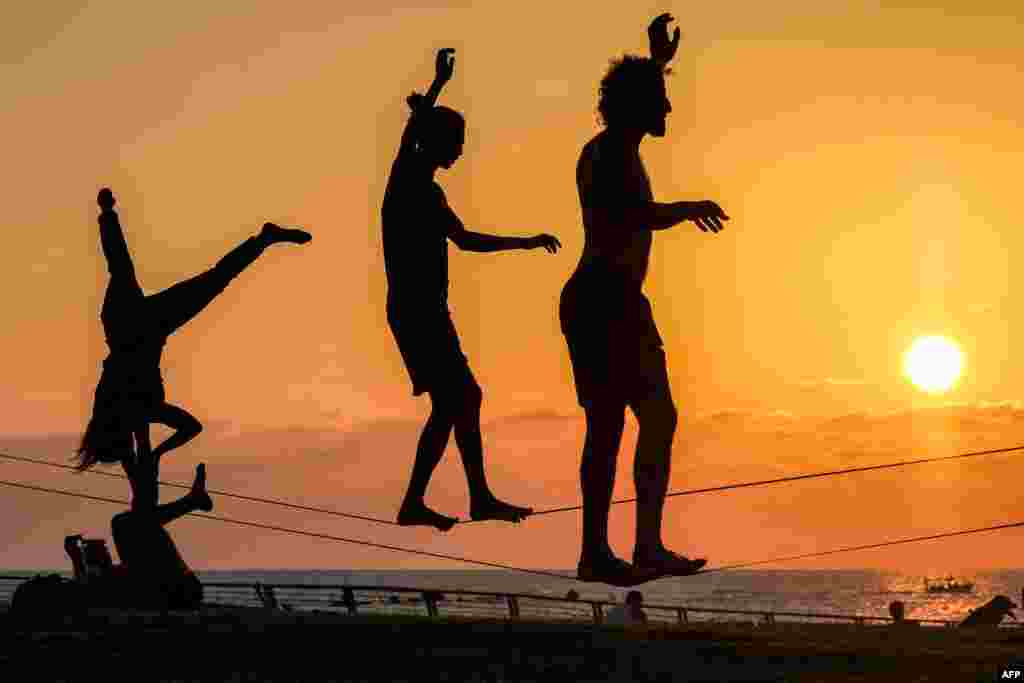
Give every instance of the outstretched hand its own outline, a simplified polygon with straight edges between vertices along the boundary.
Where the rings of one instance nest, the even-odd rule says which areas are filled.
[[[559,240],[554,236],[547,234],[540,234],[530,238],[530,248],[544,248],[550,253],[556,253],[558,249],[562,246]]]
[[[116,202],[110,188],[104,188],[99,191],[97,198],[97,203],[103,211],[111,211]]]
[[[666,64],[675,56],[680,40],[680,29],[676,27],[672,39],[669,41],[667,24],[674,19],[669,13],[664,13],[655,18],[648,27],[648,32],[651,58],[662,66]]]
[[[453,75],[455,60],[454,54],[455,50],[452,48],[443,48],[438,51],[436,59],[436,72],[435,81],[442,85],[448,82]]]
[[[721,220],[730,220],[716,202],[705,200],[696,203],[694,214],[691,219],[705,232],[709,230],[714,233],[720,232],[723,228]]]

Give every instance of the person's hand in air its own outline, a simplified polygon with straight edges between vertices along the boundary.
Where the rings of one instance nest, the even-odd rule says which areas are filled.
[[[680,40],[680,29],[676,26],[672,40],[669,39],[667,23],[674,20],[670,13],[664,13],[655,18],[648,27],[648,32],[651,58],[661,65],[665,65],[675,56]]]
[[[558,249],[562,246],[559,240],[554,236],[547,234],[540,234],[530,238],[530,248],[544,248],[550,253],[556,253]]]

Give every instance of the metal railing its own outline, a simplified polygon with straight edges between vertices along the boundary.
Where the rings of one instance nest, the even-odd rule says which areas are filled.
[[[204,603],[211,606],[232,607],[257,607],[275,610],[306,612],[447,617],[604,623],[605,608],[620,604],[608,600],[573,599],[543,595],[451,589],[429,589],[400,586],[280,584],[227,582],[204,582]],[[892,623],[892,616],[878,616],[766,610],[745,610],[645,603],[642,607],[650,624],[683,624],[718,620],[771,625],[782,622],[841,623],[864,625],[871,623]],[[32,576],[0,576],[0,605],[8,604],[17,586]],[[906,619],[907,623],[929,626],[956,627],[956,621],[933,619]],[[1005,626],[1019,626],[1023,624],[1011,623]]]

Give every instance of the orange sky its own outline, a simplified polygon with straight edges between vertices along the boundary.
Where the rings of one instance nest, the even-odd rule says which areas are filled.
[[[438,179],[469,229],[513,235],[553,232],[565,246],[560,253],[467,254],[450,247],[452,312],[466,352],[484,389],[485,447],[498,494],[540,507],[575,503],[582,424],[557,318],[557,298],[583,247],[573,170],[581,147],[596,131],[596,88],[609,59],[627,51],[646,53],[646,25],[658,12],[673,11],[684,35],[668,86],[673,108],[666,137],[641,146],[657,200],[715,199],[733,219],[717,237],[685,225],[657,234],[648,283],[682,419],[674,456],[673,489],[1018,443],[1024,366],[1012,352],[1024,339],[1010,296],[1021,289],[1009,257],[1024,250],[1017,226],[1024,44],[1015,2],[957,3],[944,8],[862,2],[826,7],[804,0],[669,7],[650,3],[456,3],[428,9],[367,2],[148,4],[109,1],[32,3],[0,15],[9,35],[1,42],[7,236],[0,262],[7,325],[1,327],[0,450],[62,460],[85,423],[105,348],[98,316],[106,275],[96,231],[96,189],[112,186],[143,287],[153,292],[204,269],[266,221],[306,226],[316,237],[307,249],[274,248],[166,347],[163,369],[169,397],[211,425],[198,440],[171,456],[167,478],[183,480],[200,460],[209,463],[211,486],[390,516],[403,492],[427,398],[414,399],[385,320],[379,205],[412,90],[429,86],[436,48],[457,47],[456,75],[440,99],[468,117],[466,155]],[[1013,487],[1019,456],[671,502],[665,528],[671,545],[708,556],[712,565],[1024,519]],[[432,532],[341,523],[223,501],[225,514],[537,568],[575,565],[579,518],[537,518],[520,527]],[[275,566],[367,567],[440,566],[433,561],[185,520],[174,531],[196,567]],[[4,489],[0,495],[0,567],[64,566],[59,539],[69,530],[108,536],[112,506]],[[1000,533],[786,565],[936,569],[1024,564],[1019,532]],[[915,337],[926,332],[954,337],[966,353],[966,372],[953,392],[925,396],[901,377],[901,355]],[[120,484],[4,463],[0,478],[124,497]],[[428,494],[439,509],[465,516],[464,483],[453,448]],[[612,544],[629,554],[633,511],[616,508]],[[620,457],[619,493],[631,496],[631,443]]]

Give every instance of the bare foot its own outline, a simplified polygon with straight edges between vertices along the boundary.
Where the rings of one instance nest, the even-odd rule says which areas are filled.
[[[265,239],[272,243],[285,242],[290,242],[298,244],[304,244],[310,241],[312,238],[311,234],[301,229],[292,229],[284,228],[268,222],[264,224],[260,235]]]
[[[207,512],[213,510],[213,502],[206,489],[206,479],[205,464],[198,464],[195,479],[189,494],[193,499],[196,508]]]
[[[690,559],[661,547],[652,551],[634,552],[634,566],[661,571],[665,576],[685,576],[697,573],[706,563],[707,559]]]
[[[476,521],[491,520],[505,521],[517,523],[534,512],[532,508],[520,507],[501,501],[492,496],[480,501],[472,501],[470,515],[472,520]]]
[[[432,510],[421,501],[417,503],[403,503],[398,515],[397,523],[402,526],[414,526],[419,525],[432,526],[443,532],[447,532],[457,523],[457,519],[442,515]]]
[[[659,570],[639,568],[613,555],[609,555],[589,558],[581,558],[578,566],[577,579],[586,582],[598,582],[620,587],[629,587],[638,585],[665,576]]]

